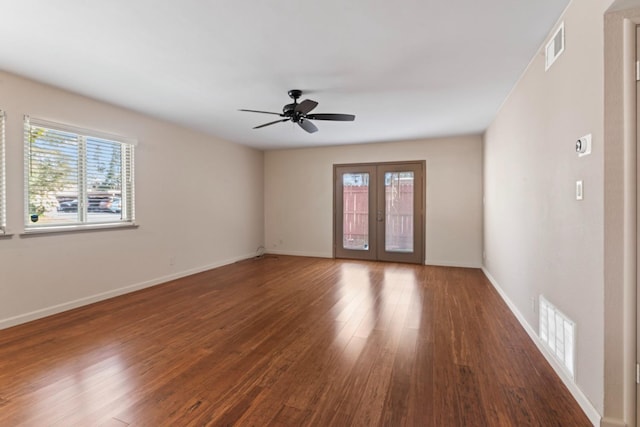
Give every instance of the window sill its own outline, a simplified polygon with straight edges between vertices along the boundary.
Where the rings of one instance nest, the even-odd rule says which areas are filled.
[[[37,228],[26,229],[23,233],[20,234],[21,237],[29,237],[37,235],[55,234],[84,232],[129,229],[134,229],[139,227],[139,225],[134,223],[104,223],[102,224],[86,224],[80,225],[58,226],[52,226]]]

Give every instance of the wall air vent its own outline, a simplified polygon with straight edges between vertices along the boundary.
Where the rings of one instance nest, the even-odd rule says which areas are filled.
[[[553,36],[547,44],[545,48],[545,71],[549,69],[551,66],[562,53],[564,50],[565,45],[564,28],[564,22],[562,22],[559,27],[556,31]]]
[[[539,299],[539,334],[540,338],[545,345],[565,369],[573,380],[575,377],[575,365],[574,361],[575,353],[575,323],[569,319],[561,312],[541,295]]]

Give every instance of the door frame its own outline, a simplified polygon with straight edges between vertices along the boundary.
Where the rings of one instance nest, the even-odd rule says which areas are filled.
[[[638,211],[638,165],[636,121],[636,72],[635,67],[636,45],[636,26],[640,24],[640,8],[614,7],[604,13],[604,139],[600,145],[604,153],[604,370],[603,394],[604,398],[601,426],[637,425],[636,412],[638,408],[636,377],[637,345],[640,339],[637,334],[637,316],[640,304],[637,299],[639,283],[637,274],[639,237],[637,233]]]
[[[419,198],[416,213],[417,219],[414,226],[421,237],[418,245],[414,246],[415,260],[410,262],[422,265],[425,265],[426,231],[426,186],[427,172],[425,160],[408,160],[404,161],[375,162],[357,163],[342,163],[333,165],[333,216],[332,221],[333,259],[338,258],[337,251],[339,242],[337,237],[338,225],[337,217],[338,211],[341,205],[337,198],[337,191],[338,179],[337,181],[338,168],[348,168],[353,169],[353,172],[369,172],[377,167],[394,166],[402,167],[402,165],[419,165],[422,170],[422,177],[418,184]],[[375,197],[369,199],[369,210],[371,215],[376,215],[376,204],[375,200],[383,189],[379,188],[381,180],[374,177],[370,177],[370,188],[373,187],[371,191],[375,192]],[[380,261],[397,262],[407,262],[387,253],[383,260],[379,255],[382,249],[376,248],[375,258]],[[377,234],[381,232],[381,228],[377,222],[370,222],[369,228],[370,244],[372,239],[377,238]],[[361,257],[355,252],[345,259],[366,259],[370,261],[369,252],[364,252]]]
[[[640,222],[640,209],[638,206],[640,199],[639,191],[640,187],[640,176],[638,172],[640,169],[640,152],[637,147],[640,142],[640,76],[637,75],[640,71],[640,23],[636,19],[635,26],[635,45],[633,61],[636,65],[635,91],[632,92],[635,96],[633,105],[635,121],[635,127],[632,126],[633,133],[635,133],[635,152],[628,153],[635,157],[633,172],[635,176],[635,188],[633,188],[635,195],[635,228],[634,241],[630,243],[635,247],[634,259],[635,263],[631,268],[629,272],[635,276],[635,300],[636,304],[635,311],[635,359],[636,369],[635,400],[635,423],[637,427],[640,422],[640,395],[639,391],[640,359],[640,283],[638,275],[638,265],[640,265],[640,227],[637,226]]]

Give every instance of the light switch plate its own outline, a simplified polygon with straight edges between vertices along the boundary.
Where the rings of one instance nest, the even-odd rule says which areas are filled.
[[[583,200],[583,195],[584,197],[583,190],[583,182],[582,180],[578,180],[577,182],[576,180],[576,200]]]

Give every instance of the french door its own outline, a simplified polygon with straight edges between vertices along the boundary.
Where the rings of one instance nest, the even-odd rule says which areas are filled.
[[[343,258],[403,262],[423,264],[424,260],[424,162],[403,162],[394,163],[334,165],[334,254],[336,258]]]

